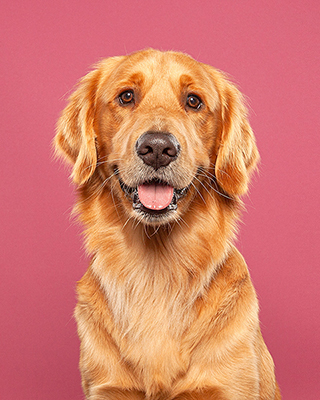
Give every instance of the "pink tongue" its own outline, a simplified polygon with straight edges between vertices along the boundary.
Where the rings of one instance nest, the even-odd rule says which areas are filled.
[[[156,183],[150,184],[144,184],[138,186],[138,195],[141,202],[146,208],[156,210],[161,210],[166,208],[171,203],[173,196],[173,187],[167,185]]]

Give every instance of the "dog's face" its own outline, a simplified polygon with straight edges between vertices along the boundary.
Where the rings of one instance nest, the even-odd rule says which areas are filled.
[[[255,165],[258,157],[253,135],[246,118],[246,111],[239,92],[221,73],[206,65],[197,62],[190,57],[181,53],[146,50],[128,56],[111,58],[103,61],[81,81],[59,121],[56,146],[74,165],[72,177],[80,185],[88,185],[93,176],[101,179],[101,188],[108,187],[117,201],[121,203],[128,216],[136,218],[147,224],[160,225],[175,220],[185,213],[193,200],[204,192],[214,196],[235,197],[246,192],[249,173]]]

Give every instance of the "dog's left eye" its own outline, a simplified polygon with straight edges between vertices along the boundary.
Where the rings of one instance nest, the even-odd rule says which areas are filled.
[[[134,92],[131,90],[127,90],[123,92],[119,95],[119,100],[120,104],[124,105],[128,105],[129,104],[134,103]]]
[[[191,108],[198,110],[202,105],[203,104],[201,99],[197,95],[191,94],[187,97],[186,105]]]

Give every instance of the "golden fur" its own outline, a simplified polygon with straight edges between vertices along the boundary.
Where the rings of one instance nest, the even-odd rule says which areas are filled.
[[[259,156],[240,92],[222,73],[181,53],[157,51],[149,49],[126,56],[110,58],[102,61],[80,81],[59,121],[55,141],[56,151],[73,164],[72,177],[77,186],[79,195],[76,209],[85,227],[86,246],[92,258],[89,268],[78,284],[78,302],[75,313],[81,345],[80,367],[84,392],[88,400],[112,399],[193,400],[281,399],[275,378],[273,362],[260,333],[257,298],[244,260],[232,243],[241,202],[239,197],[247,192],[250,173],[255,169]],[[142,182],[154,179],[164,181],[177,189],[188,188],[178,201],[176,210],[156,216],[133,209],[133,196],[121,186],[134,189]],[[167,166],[155,170],[136,155],[136,142],[144,132],[170,132],[178,141],[181,147],[177,158]],[[191,107],[188,101],[190,93],[202,101],[199,108]],[[134,100],[123,103],[121,96],[126,91],[134,95]]]

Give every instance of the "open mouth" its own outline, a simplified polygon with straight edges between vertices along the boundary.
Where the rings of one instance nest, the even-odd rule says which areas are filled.
[[[131,199],[132,203],[133,209],[152,216],[160,216],[177,209],[177,204],[180,199],[186,195],[189,188],[188,186],[181,189],[177,189],[165,182],[156,179],[142,183],[136,187],[130,187],[127,185],[119,178],[120,187],[128,198]]]

